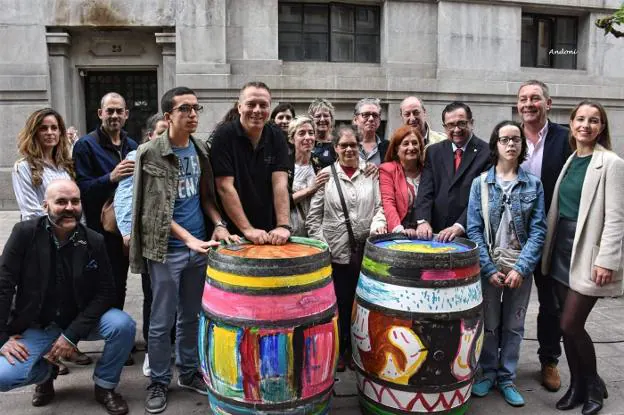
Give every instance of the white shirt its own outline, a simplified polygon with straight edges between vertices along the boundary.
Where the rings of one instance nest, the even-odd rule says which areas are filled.
[[[548,120],[543,128],[538,132],[538,141],[534,144],[527,138],[527,159],[520,165],[523,169],[531,173],[541,179],[541,173],[543,158],[544,144],[545,138],[548,132]]]

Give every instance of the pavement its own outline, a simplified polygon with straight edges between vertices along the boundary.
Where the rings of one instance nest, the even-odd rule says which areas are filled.
[[[521,408],[513,408],[506,404],[499,393],[494,391],[484,398],[473,399],[468,414],[561,414],[555,408],[555,403],[567,389],[569,377],[564,355],[559,366],[561,371],[563,387],[559,393],[550,393],[539,385],[539,362],[536,354],[537,348],[536,334],[537,296],[534,288],[526,320],[525,342],[523,341],[516,382],[518,388],[524,396],[527,405]],[[607,384],[609,395],[601,414],[624,414],[624,298],[599,300],[590,317],[587,328],[595,343],[599,372]],[[70,371],[69,375],[59,377],[55,383],[56,397],[52,404],[42,408],[31,407],[32,386],[0,394],[0,415],[41,415],[62,414],[66,415],[105,414],[104,409],[93,400],[93,384],[91,378],[94,365],[84,367],[68,364]],[[143,405],[148,379],[142,375],[143,351],[135,353],[135,365],[125,368],[117,391],[128,400],[131,415],[144,413]],[[339,375],[335,386],[331,414],[359,415],[354,373],[349,371]],[[211,414],[206,398],[195,393],[182,390],[172,381],[166,414]],[[141,335],[141,314],[142,294],[139,276],[131,274],[128,279],[126,309],[137,322],[137,347],[142,350],[144,345]],[[4,246],[13,226],[19,219],[19,212],[0,211],[0,251]],[[103,342],[80,342],[80,349],[97,359],[102,351]],[[579,408],[568,413],[581,413]]]

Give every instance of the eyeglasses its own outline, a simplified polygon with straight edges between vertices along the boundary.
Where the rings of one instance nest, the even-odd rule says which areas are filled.
[[[522,142],[522,138],[519,136],[502,136],[498,138],[498,142],[505,146],[509,144],[510,142],[515,145],[519,144]]]
[[[461,129],[464,129],[468,127],[469,123],[470,122],[465,120],[461,120],[454,123],[447,123],[443,124],[443,127],[448,130],[453,130],[457,127]]]
[[[122,115],[125,113],[126,109],[124,108],[106,108],[105,110],[106,114],[110,116],[115,114]]]
[[[348,148],[350,148],[357,149],[358,145],[357,143],[340,143],[337,145],[340,149],[345,150]]]
[[[187,114],[191,113],[192,109],[193,110],[198,114],[202,112],[203,110],[203,106],[196,104],[192,105],[186,104],[184,104],[173,108],[172,111],[177,110],[182,113]]]
[[[367,119],[371,117],[376,120],[380,118],[380,114],[372,112],[363,112],[365,113],[361,113],[357,114],[360,115],[363,119]]]

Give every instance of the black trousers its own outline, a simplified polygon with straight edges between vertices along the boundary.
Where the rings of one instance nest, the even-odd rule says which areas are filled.
[[[348,264],[344,264],[332,263],[332,276],[337,299],[339,318],[340,337],[339,350],[340,356],[344,356],[347,351],[351,349],[350,344],[350,330],[352,309],[359,275],[359,267]]]
[[[561,306],[556,294],[556,281],[549,276],[541,275],[541,260],[537,265],[534,271],[534,280],[538,295],[539,307],[537,319],[537,334],[539,345],[538,352],[539,360],[542,365],[551,363],[557,364],[562,352],[561,344],[560,343],[562,336],[560,325]]]
[[[129,266],[129,259],[127,255],[124,251],[123,240],[120,235],[104,231],[102,231],[104,236],[105,244],[112,270],[115,284],[116,296],[114,307],[123,310],[125,302],[127,281]]]

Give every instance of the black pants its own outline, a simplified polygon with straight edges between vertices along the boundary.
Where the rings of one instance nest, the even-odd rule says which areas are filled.
[[[344,356],[347,351],[350,350],[350,330],[352,309],[359,275],[359,267],[347,264],[332,263],[332,276],[337,299],[339,318],[340,337],[339,350],[340,356]]]
[[[537,290],[539,305],[537,320],[537,336],[539,344],[538,352],[539,360],[542,365],[552,363],[557,364],[562,352],[560,343],[562,335],[560,325],[561,306],[556,291],[556,281],[549,276],[541,275],[541,260],[537,265],[534,271],[534,279]]]
[[[116,298],[114,306],[122,311],[125,303],[127,279],[129,267],[129,259],[124,250],[122,237],[119,235],[104,231],[102,231],[104,238],[107,252],[112,269],[116,293]]]
[[[146,272],[141,274],[142,289],[144,297],[143,302],[143,328],[142,332],[143,336],[146,346],[146,351],[148,347],[149,332],[151,311],[153,299],[152,292],[150,275]],[[174,324],[171,331],[171,344],[175,344],[176,334],[176,325]]]

